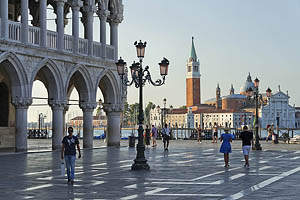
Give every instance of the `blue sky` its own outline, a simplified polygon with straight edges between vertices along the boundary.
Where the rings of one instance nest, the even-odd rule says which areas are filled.
[[[144,60],[144,65],[149,65],[153,79],[160,78],[158,63],[166,56],[170,61],[169,74],[166,78],[166,85],[157,88],[146,83],[144,90],[144,104],[150,101],[161,106],[163,98],[167,98],[167,104],[177,107],[185,104],[185,84],[186,62],[190,55],[191,37],[194,36],[197,55],[200,61],[202,102],[207,99],[215,96],[215,88],[219,82],[222,95],[227,95],[232,82],[237,93],[250,72],[254,80],[256,76],[261,80],[261,91],[265,91],[268,86],[275,92],[279,90],[277,85],[281,85],[281,90],[285,92],[288,90],[291,97],[290,104],[300,106],[300,89],[298,84],[300,72],[300,28],[299,24],[300,18],[300,0],[294,0],[211,0],[123,0],[124,8],[124,21],[119,27],[119,53],[129,65],[136,59],[136,51],[133,43],[137,40],[147,41],[146,54]],[[30,107],[29,114],[29,121],[36,120],[38,112],[44,112],[51,113],[49,108],[36,108]],[[128,100],[130,104],[138,101],[138,90],[133,86],[128,89]],[[36,82],[34,87],[33,96],[47,95],[46,89],[41,87],[41,83]],[[72,106],[67,114],[66,120],[82,112],[77,106]],[[99,42],[99,20],[95,17],[94,24],[94,39]],[[71,35],[71,19],[66,28],[66,33]],[[54,21],[48,21],[48,28],[55,30]],[[70,98],[74,99],[78,98],[75,90]],[[46,18],[56,18],[49,11]],[[83,37],[83,26],[80,25],[80,36]],[[109,43],[109,31],[107,35]]]
[[[259,0],[251,1],[229,0],[225,1],[207,0],[190,0],[186,1],[172,0],[132,0],[124,2],[125,6],[124,21],[120,26],[120,49],[119,53],[130,64],[135,58],[135,50],[132,44],[135,40],[142,39],[148,42],[144,63],[150,65],[153,77],[159,77],[157,64],[164,55],[171,61],[166,85],[161,87],[145,86],[144,102],[153,101],[157,104],[161,104],[164,97],[168,98],[168,103],[176,106],[185,105],[185,65],[190,53],[191,43],[191,37],[194,36],[197,55],[200,61],[202,101],[215,96],[216,83],[220,83],[222,95],[227,95],[232,82],[237,93],[250,71],[254,80],[256,76],[261,80],[261,90],[264,91],[269,86],[273,91],[277,91],[280,84],[283,92],[289,91],[291,104],[300,105],[300,95],[297,82],[297,78],[300,73],[300,59],[299,55],[300,49],[300,42],[299,38],[300,32],[299,24],[300,16],[300,1],[294,0]],[[138,98],[136,88],[129,88],[128,102],[135,102]]]

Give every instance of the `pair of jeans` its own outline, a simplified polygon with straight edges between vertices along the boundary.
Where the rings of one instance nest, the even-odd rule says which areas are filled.
[[[65,160],[67,171],[68,180],[74,180],[75,168],[75,163],[76,155],[65,155]]]

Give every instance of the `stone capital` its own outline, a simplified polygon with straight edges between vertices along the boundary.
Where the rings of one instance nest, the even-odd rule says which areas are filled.
[[[123,20],[124,18],[122,14],[115,14],[108,16],[108,22],[111,24],[120,24]]]
[[[107,114],[110,113],[114,112],[119,113],[123,112],[124,106],[124,104],[104,104],[103,107],[104,110]]]
[[[84,112],[93,112],[93,110],[97,107],[97,103],[95,102],[81,102],[79,106]]]
[[[97,10],[96,14],[98,15],[100,19],[104,19],[106,22],[108,15],[109,17],[110,11],[106,10],[105,10]]]
[[[14,108],[21,109],[27,109],[32,103],[32,98],[14,97],[16,98],[12,98],[12,104],[16,107]]]
[[[81,6],[82,7],[83,6],[83,2],[80,0],[72,0],[69,5],[71,6],[72,10],[76,9],[79,10]]]
[[[97,10],[95,5],[84,5],[86,6],[82,6],[84,7],[82,8],[84,12],[89,13],[95,13],[96,11]]]
[[[64,4],[68,1],[66,0],[55,0],[57,6],[64,6]]]
[[[54,110],[61,110],[59,109],[63,110],[67,107],[67,103],[66,101],[56,100],[49,100],[48,103],[50,107]]]

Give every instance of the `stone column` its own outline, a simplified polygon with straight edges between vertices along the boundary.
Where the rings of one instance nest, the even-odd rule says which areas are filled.
[[[66,106],[66,102],[65,101],[51,100],[49,102],[49,106],[51,106],[52,110],[52,150],[57,150],[61,149],[61,144],[63,137],[64,133],[63,135],[63,113]]]
[[[64,6],[67,1],[68,0],[56,0],[56,4],[57,22],[57,49],[62,50],[64,50]]]
[[[73,0],[71,4],[72,12],[72,34],[73,38],[72,43],[73,53],[77,54],[79,50],[79,14],[80,6],[81,8],[83,6],[83,2],[80,0]]]
[[[15,107],[15,122],[16,126],[15,135],[15,151],[18,152],[26,152],[27,150],[27,112],[28,108],[32,103],[32,99],[30,98],[14,98],[12,99],[12,103]]]
[[[40,34],[40,46],[42,47],[46,47],[47,35],[47,22],[46,18],[47,10],[47,0],[39,0],[39,18]]]
[[[29,29],[28,24],[28,0],[22,0],[21,3],[21,42],[26,43],[28,43],[28,33]]]
[[[107,146],[120,146],[121,132],[120,125],[120,120],[121,114],[123,110],[123,105],[119,104],[105,105],[104,103],[104,109],[106,113],[107,119],[107,131],[106,136]]]
[[[80,103],[80,107],[83,111],[83,148],[93,148],[93,112],[97,105],[97,103],[89,102],[87,103]]]
[[[115,49],[114,58],[116,61],[118,58],[118,26],[122,21],[124,16],[117,14],[114,15],[110,16],[108,20],[110,25],[110,45],[114,46]]]
[[[91,4],[84,7],[84,12],[86,13],[86,17],[87,23],[85,27],[84,27],[85,29],[86,39],[88,39],[88,55],[92,56],[93,54],[93,21],[94,21],[93,17],[95,10],[96,10],[94,1],[92,1]]]
[[[1,13],[1,37],[5,39],[8,39],[8,32],[9,34],[8,29],[8,0],[2,0],[0,1],[1,7],[0,5]]]
[[[99,15],[100,23],[100,42],[102,46],[102,57],[105,58],[106,56],[106,28],[107,18],[110,12],[107,10],[98,10],[97,13],[98,17]]]

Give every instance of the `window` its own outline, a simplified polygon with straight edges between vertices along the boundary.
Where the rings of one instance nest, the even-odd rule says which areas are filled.
[[[188,66],[188,72],[191,72],[191,66]]]

